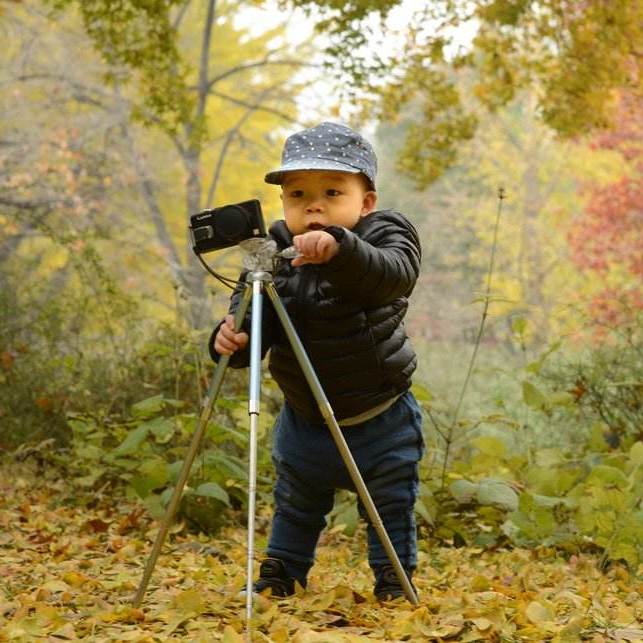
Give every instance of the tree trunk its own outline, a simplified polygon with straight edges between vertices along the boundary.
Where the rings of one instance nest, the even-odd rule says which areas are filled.
[[[530,319],[533,325],[534,339],[537,343],[546,342],[549,334],[549,322],[545,314],[545,298],[543,292],[543,285],[545,277],[545,271],[543,263],[542,240],[539,230],[539,218],[543,205],[542,188],[538,175],[540,152],[541,144],[537,141],[531,141],[526,151],[527,164],[523,177],[523,218],[520,255],[520,274],[523,299],[528,305],[530,313]]]
[[[206,273],[192,250],[191,240],[187,234],[186,238],[184,270],[185,297],[187,301],[187,317],[192,328],[201,329],[211,323],[211,312],[205,286]],[[189,225],[190,217],[202,209],[202,184],[200,174],[200,152],[198,148],[194,147],[189,149],[184,159],[187,173],[186,196],[187,217],[185,225]]]

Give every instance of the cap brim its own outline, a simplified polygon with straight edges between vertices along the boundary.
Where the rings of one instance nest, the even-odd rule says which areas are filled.
[[[266,183],[281,185],[283,182],[285,174],[290,172],[308,170],[323,170],[336,171],[354,174],[360,174],[361,170],[343,163],[322,159],[302,159],[284,164],[280,169],[267,173],[264,179]]]

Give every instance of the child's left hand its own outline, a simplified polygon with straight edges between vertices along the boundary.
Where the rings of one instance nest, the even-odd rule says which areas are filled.
[[[299,256],[292,260],[292,266],[300,266],[306,264],[319,264],[329,262],[339,251],[339,244],[333,236],[322,230],[314,230],[293,237],[293,244],[301,256]]]

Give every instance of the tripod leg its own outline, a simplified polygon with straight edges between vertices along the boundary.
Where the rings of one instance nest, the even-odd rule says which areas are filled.
[[[307,354],[285,309],[273,284],[269,282],[264,285],[266,290],[289,340],[319,408],[329,428],[343,460],[347,468],[359,497],[384,548],[408,599],[414,605],[418,605],[418,599],[412,586],[401,564],[376,508],[343,435]]]
[[[252,281],[252,316],[250,342],[250,361],[249,398],[248,409],[250,421],[249,448],[249,468],[247,532],[247,571],[246,594],[246,627],[247,639],[251,641],[251,624],[254,594],[253,589],[254,537],[255,530],[257,459],[257,427],[260,408],[261,347],[262,295],[262,283],[260,277],[262,273],[258,273],[258,278]]]
[[[197,426],[187,452],[169,503],[157,534],[153,547],[146,563],[142,579],[132,603],[134,607],[139,607],[143,598],[152,573],[168,532],[178,508],[183,491],[189,476],[191,467],[200,445],[204,433],[212,413],[213,406],[218,394],[230,357],[223,355],[219,361],[203,403]],[[247,286],[235,316],[235,329],[240,328],[250,302],[251,289]]]

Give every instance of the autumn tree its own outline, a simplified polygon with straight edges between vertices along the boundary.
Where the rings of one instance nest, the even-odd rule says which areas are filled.
[[[533,109],[537,96],[525,93],[503,108],[487,116],[471,141],[466,143],[454,165],[426,189],[417,191],[411,178],[401,180],[394,170],[395,156],[408,131],[419,119],[416,105],[409,106],[396,124],[382,123],[378,129],[377,140],[382,166],[381,189],[385,206],[401,208],[416,220],[423,240],[425,268],[411,303],[409,326],[414,335],[433,341],[455,342],[470,341],[479,319],[479,307],[469,305],[482,291],[492,245],[498,186],[503,186],[507,197],[501,217],[489,320],[484,340],[512,346],[512,320],[522,317],[528,321],[530,344],[536,347],[577,325],[569,303],[591,292],[591,285],[572,260],[567,240],[568,226],[585,202],[577,187],[585,180],[605,185],[621,173],[621,165],[613,153],[577,142],[559,140],[552,131],[538,121]]]
[[[52,24],[74,23],[78,12],[88,35],[93,38],[103,59],[90,82],[78,78],[79,65],[48,66],[45,59],[13,80],[33,87],[38,83],[64,89],[86,106],[90,105],[108,121],[110,145],[118,148],[126,173],[137,186],[136,215],[146,221],[157,242],[159,260],[166,264],[172,282],[188,303],[186,310],[190,325],[201,328],[211,316],[206,287],[206,274],[193,256],[187,233],[188,216],[215,202],[243,200],[251,196],[264,197],[260,170],[277,161],[278,128],[289,125],[295,119],[296,71],[305,64],[302,52],[298,57],[284,45],[280,24],[258,35],[236,24],[238,7],[235,3],[141,2],[114,4],[100,1],[77,3],[62,0],[53,2]],[[266,196],[268,206],[273,198]]]
[[[43,95],[28,83],[26,70],[38,56],[32,42],[24,42],[25,47],[4,53],[3,80],[13,90],[2,97],[5,116],[1,127],[0,166],[0,385],[0,413],[4,446],[29,439],[59,437],[66,433],[65,410],[70,399],[82,405],[90,395],[83,375],[91,370],[95,381],[107,372],[120,369],[127,360],[127,346],[116,340],[115,324],[120,324],[122,333],[130,329],[121,321],[132,314],[134,305],[107,268],[110,259],[98,251],[109,235],[107,221],[118,212],[119,200],[106,200],[106,185],[116,194],[123,186],[113,165],[113,152],[95,145],[93,118],[80,110],[75,113],[74,124],[61,117],[61,104],[71,97],[53,82]],[[41,45],[49,41],[49,34],[43,35]],[[100,359],[102,354],[110,355],[110,362]]]
[[[116,173],[117,155],[108,138],[102,146],[96,136],[96,117],[87,107],[96,104],[103,95],[103,89],[80,80],[82,76],[62,73],[78,50],[79,42],[72,30],[67,33],[67,51],[58,47],[56,35],[44,29],[38,9],[33,7],[15,7],[3,15],[3,25],[9,44],[2,53],[2,81],[7,90],[2,96],[3,120],[0,130],[0,265],[5,284],[9,285],[11,276],[26,271],[11,287],[16,290],[15,312],[24,304],[25,291],[41,292],[46,300],[81,281],[96,294],[113,286],[96,251],[95,242],[106,236],[106,221],[117,214],[122,204],[118,199],[107,200],[106,187],[116,196],[124,186],[122,174]],[[83,67],[86,72],[91,71],[92,63],[88,59]]]
[[[395,118],[411,99],[421,104],[422,116],[409,131],[399,165],[421,185],[428,185],[456,161],[458,143],[471,139],[483,114],[509,104],[519,91],[529,88],[537,93],[537,111],[544,123],[566,138],[607,127],[616,121],[614,90],[624,88],[640,96],[643,88],[641,69],[643,33],[643,4],[627,0],[574,2],[567,0],[444,0],[437,2],[407,3],[405,8],[414,10],[399,38],[405,43],[396,49],[395,39],[386,26],[386,18],[405,4],[399,0],[377,0],[341,2],[334,0],[293,0],[293,4],[312,12],[323,12],[318,28],[331,36],[329,50],[346,78],[371,91],[383,74],[387,76],[383,97],[382,115]],[[468,69],[474,79],[466,89],[458,82],[454,71]],[[384,25],[379,31],[373,18],[380,18]]]
[[[615,181],[597,185],[588,180],[580,184],[587,200],[584,210],[574,219],[569,231],[569,242],[575,264],[594,277],[597,287],[591,299],[590,310],[596,323],[612,325],[625,322],[643,307],[643,289],[640,284],[643,277],[643,98],[630,94],[623,94],[620,99],[617,123],[613,129],[594,138],[593,144],[596,148],[616,151],[622,159],[624,174]]]
[[[297,91],[291,78],[302,63],[280,46],[271,45],[281,34],[281,26],[253,38],[234,26],[235,4],[211,1],[204,7],[185,5],[174,21],[175,25],[183,24],[188,36],[179,38],[182,64],[189,70],[183,78],[176,102],[169,108],[147,104],[147,94],[143,94],[142,118],[146,125],[159,128],[170,141],[181,167],[180,183],[185,185],[182,222],[183,226],[182,242],[176,242],[167,228],[165,211],[140,151],[132,149],[144,190],[146,207],[173,271],[175,281],[190,299],[190,320],[193,326],[201,328],[211,317],[205,289],[206,276],[201,265],[196,262],[186,233],[189,216],[229,194],[232,201],[245,200],[249,195],[262,196],[259,165],[255,165],[254,183],[247,184],[249,164],[258,159],[274,158],[276,153],[270,132],[295,120],[294,99]],[[175,83],[174,70],[169,70],[167,83]],[[134,104],[130,113],[136,119],[140,106]],[[200,37],[196,39],[191,35],[200,29]]]

